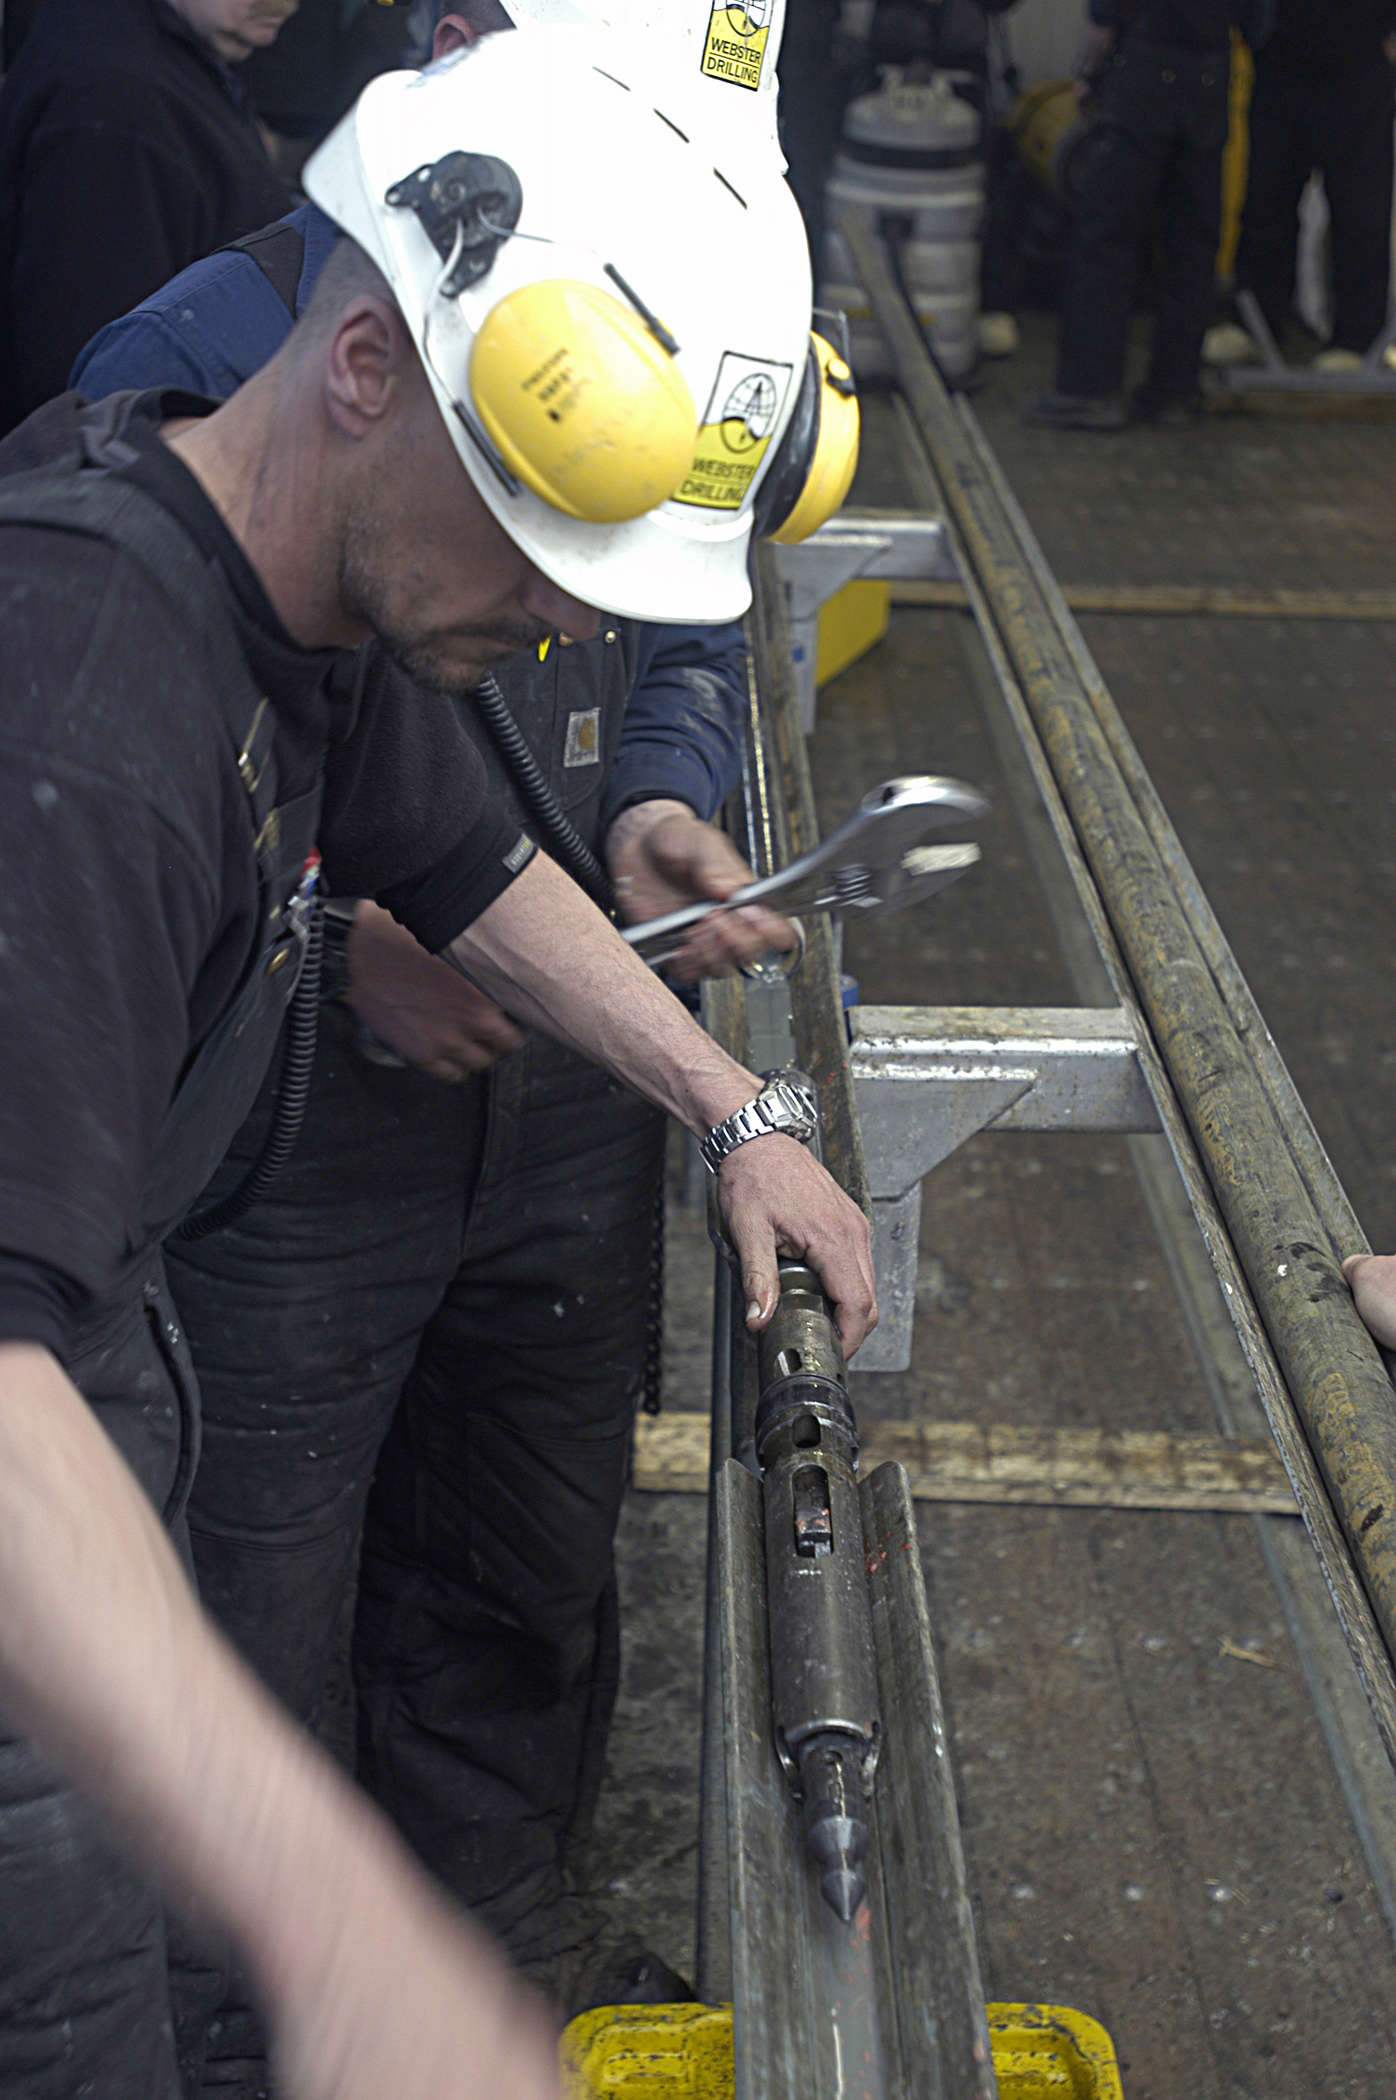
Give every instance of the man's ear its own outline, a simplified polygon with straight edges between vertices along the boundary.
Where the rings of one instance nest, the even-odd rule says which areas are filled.
[[[433,62],[440,60],[452,52],[473,44],[478,38],[478,31],[460,14],[448,12],[441,15],[433,34],[431,57]]]
[[[327,409],[334,424],[345,436],[361,437],[384,419],[400,394],[405,360],[416,357],[398,312],[389,300],[365,293],[352,300],[340,314],[328,342],[324,374]]]

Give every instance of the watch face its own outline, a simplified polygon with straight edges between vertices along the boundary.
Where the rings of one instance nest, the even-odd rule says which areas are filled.
[[[770,1088],[771,1104],[777,1126],[805,1136],[812,1134],[816,1126],[816,1114],[814,1106],[804,1092],[781,1080]]]

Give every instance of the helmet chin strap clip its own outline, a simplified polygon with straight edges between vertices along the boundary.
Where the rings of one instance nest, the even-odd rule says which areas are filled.
[[[415,211],[424,230],[447,267],[437,289],[440,295],[451,299],[486,275],[493,265],[500,243],[514,232],[522,206],[522,189],[514,170],[498,157],[455,150],[389,187],[385,203]]]

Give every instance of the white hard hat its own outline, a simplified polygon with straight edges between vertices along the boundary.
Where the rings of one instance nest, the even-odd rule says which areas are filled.
[[[696,100],[647,71],[635,42],[598,29],[525,26],[484,39],[417,74],[381,75],[306,166],[305,190],[382,268],[414,338],[459,455],[486,505],[539,570],[573,596],[604,610],[648,620],[719,622],[742,614],[750,600],[746,556],[762,484],[789,485],[772,532],[797,509],[808,476],[780,452],[788,426],[809,424],[811,291],[806,236],[774,150],[761,151],[748,125],[720,126]]]
[[[744,129],[756,135],[784,167],[776,128],[777,64],[788,0],[649,0],[499,0],[516,25],[561,26],[589,22],[643,50],[653,69],[667,72],[672,93],[708,111],[708,121],[728,138]]]

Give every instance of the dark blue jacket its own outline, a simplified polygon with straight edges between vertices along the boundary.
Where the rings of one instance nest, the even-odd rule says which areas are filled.
[[[739,779],[742,726],[746,702],[745,651],[740,622],[713,627],[641,625],[635,677],[600,810],[601,833],[627,806],[661,797],[676,797],[706,819],[712,816]],[[100,330],[79,356],[69,383],[93,400],[130,387],[177,386],[220,399],[227,397],[274,355],[292,327],[291,308],[264,268],[242,247],[218,252],[186,269],[129,313]],[[340,234],[330,219],[308,204],[281,222],[296,228],[305,243],[298,283],[286,287],[299,314]]]

